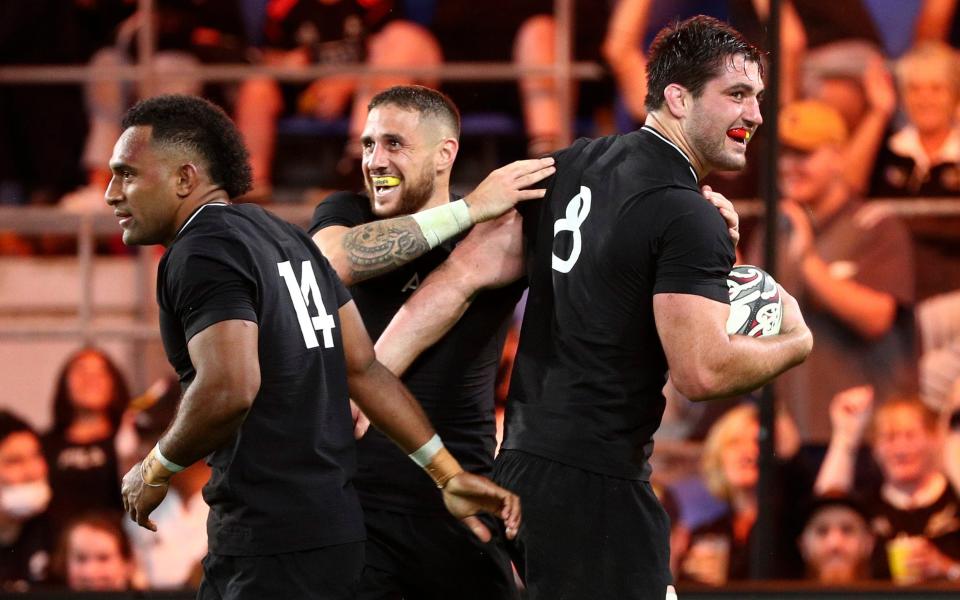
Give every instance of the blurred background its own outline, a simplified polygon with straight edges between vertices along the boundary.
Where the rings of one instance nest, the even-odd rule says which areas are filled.
[[[934,597],[960,588],[960,356],[960,73],[958,0],[782,0],[771,36],[771,0],[7,0],[0,3],[0,591],[67,589],[178,589],[195,585],[205,546],[202,464],[184,478],[158,537],[118,524],[118,477],[158,439],[173,412],[178,392],[159,340],[154,281],[161,248],[124,248],[113,213],[104,203],[109,159],[123,112],[140,98],[174,92],[203,95],[233,115],[250,148],[256,186],[242,201],[261,203],[292,222],[305,225],[315,205],[334,189],[362,189],[359,136],[371,95],[392,85],[416,82],[449,93],[463,114],[461,145],[453,176],[455,192],[466,193],[490,171],[512,160],[551,153],[577,138],[633,132],[645,119],[645,52],[657,31],[677,19],[705,13],[729,22],[761,48],[776,40],[779,69],[764,74],[780,83],[779,106],[763,105],[766,118],[780,118],[779,153],[769,155],[763,128],[750,144],[745,172],[712,174],[705,183],[736,201],[743,223],[741,260],[762,264],[762,173],[769,162],[781,195],[778,279],[799,298],[818,343],[808,363],[776,383],[777,469],[782,480],[774,570],[760,577],[750,565],[750,542],[757,509],[757,421],[754,397],[699,405],[669,393],[654,469],[676,528],[673,550],[679,588],[706,597],[721,585],[775,577],[802,587],[855,584],[877,597],[906,585]],[[508,377],[511,343],[501,372]]]

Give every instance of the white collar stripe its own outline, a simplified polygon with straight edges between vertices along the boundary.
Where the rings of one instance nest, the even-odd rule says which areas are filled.
[[[673,148],[681,155],[688,164],[688,166],[693,176],[695,181],[699,182],[699,178],[698,178],[690,160],[686,154],[679,147],[653,128],[645,124],[641,129],[648,131]]]
[[[179,236],[200,213],[203,209],[209,206],[227,206],[228,204],[224,202],[211,202],[202,205],[196,210],[180,228],[176,235]]]

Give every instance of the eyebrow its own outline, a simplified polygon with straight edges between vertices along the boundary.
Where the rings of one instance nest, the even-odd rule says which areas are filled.
[[[397,141],[402,143],[406,142],[404,138],[401,134],[395,133],[384,133],[376,136],[389,141]],[[375,136],[367,135],[363,135],[360,139],[361,143],[366,143],[375,141]]]
[[[756,87],[742,82],[738,82],[731,85],[725,89],[725,93],[731,93],[739,91],[750,93],[754,94],[758,96],[762,95],[765,89],[766,88],[760,88],[758,92]]]
[[[131,170],[135,170],[130,165],[121,161],[110,161],[108,164],[110,169],[113,171],[117,171],[122,169]]]

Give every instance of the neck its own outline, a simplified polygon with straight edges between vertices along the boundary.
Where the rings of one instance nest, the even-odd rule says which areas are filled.
[[[935,160],[938,156],[941,150],[950,134],[950,128],[940,129],[919,132],[919,136],[921,144],[925,153],[930,159]]]
[[[735,514],[755,514],[757,510],[757,501],[756,494],[754,489],[737,489],[732,492],[730,502],[732,509]]]
[[[67,431],[67,437],[71,442],[78,443],[87,443],[104,439],[110,436],[111,430],[111,424],[109,419],[106,414],[98,412],[84,411],[77,414]]]
[[[646,118],[644,125],[654,128],[668,140],[677,146],[684,153],[691,164],[697,176],[698,181],[703,179],[713,168],[700,156],[695,152],[692,144],[687,140],[679,121],[659,111],[652,111]]]
[[[447,204],[450,200],[449,172],[438,176],[435,181],[433,194],[430,198],[417,212],[420,212],[428,209]]]
[[[914,480],[893,482],[888,482],[888,485],[893,489],[908,496],[912,496],[926,486],[931,484],[936,475],[936,471],[932,471],[925,474],[925,475]]]
[[[175,226],[169,237],[162,245],[169,246],[183,226],[198,208],[206,204],[217,202],[229,203],[230,199],[222,188],[211,186],[204,190],[198,190],[198,192],[183,199],[176,211]]]

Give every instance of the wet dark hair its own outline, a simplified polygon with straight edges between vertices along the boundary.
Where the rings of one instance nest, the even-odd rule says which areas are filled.
[[[673,82],[687,88],[695,97],[699,97],[708,81],[719,74],[726,61],[737,55],[743,55],[747,61],[756,62],[760,67],[761,77],[763,72],[762,64],[763,52],[751,44],[735,29],[713,17],[699,15],[666,27],[659,32],[651,45],[647,66],[647,94],[644,103],[648,112],[660,108],[664,101],[664,89]]]
[[[0,443],[2,443],[11,435],[15,433],[28,432],[32,434],[36,437],[39,437],[36,431],[25,421],[15,414],[7,410],[0,410]]]
[[[241,196],[252,189],[252,171],[249,161],[249,155],[241,135],[229,117],[221,108],[202,98],[184,95],[163,95],[141,101],[127,111],[122,121],[122,129],[138,126],[152,126],[152,139],[156,144],[177,146],[197,155],[206,164],[213,182],[224,189],[230,198]]]
[[[368,111],[382,105],[389,104],[403,109],[416,111],[421,114],[437,118],[445,122],[454,133],[455,137],[459,139],[460,133],[460,113],[453,101],[446,95],[438,91],[427,87],[414,85],[406,85],[404,86],[394,86],[376,94],[371,100],[368,106]]]
[[[58,376],[53,407],[54,417],[51,432],[58,435],[64,435],[76,416],[76,410],[71,399],[68,381],[68,375],[72,367],[80,357],[86,354],[94,354],[102,358],[105,362],[108,373],[113,382],[113,391],[107,410],[113,434],[117,431],[123,414],[129,404],[130,396],[127,384],[120,370],[105,352],[93,347],[84,347],[69,357],[62,368]]]

